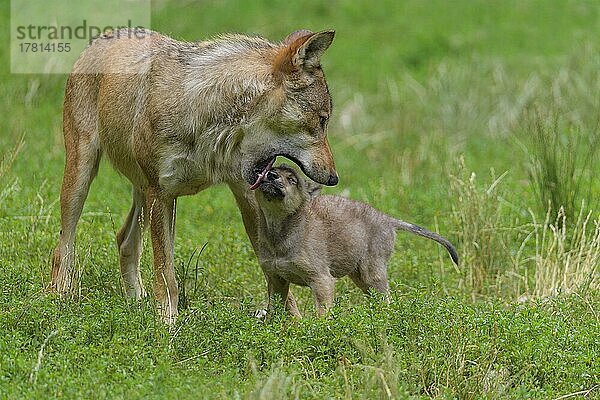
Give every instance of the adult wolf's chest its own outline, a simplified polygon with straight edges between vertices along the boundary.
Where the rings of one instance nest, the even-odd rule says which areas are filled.
[[[190,195],[195,194],[214,183],[216,172],[212,170],[217,168],[212,165],[211,161],[208,156],[204,156],[194,151],[182,151],[179,149],[173,149],[172,154],[168,152],[162,156],[159,165],[158,176],[161,189],[173,196]]]
[[[159,133],[161,146],[159,150],[158,177],[160,187],[166,192],[174,196],[188,195],[196,193],[211,185],[237,178],[241,171],[240,162],[240,157],[236,148],[228,148],[226,152],[220,144],[220,136],[227,136],[227,129],[224,134],[219,135],[220,131],[209,127],[190,131],[188,126],[179,126],[177,130],[171,130]]]

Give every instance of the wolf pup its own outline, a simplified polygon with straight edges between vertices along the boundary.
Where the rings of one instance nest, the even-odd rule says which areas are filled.
[[[368,205],[339,196],[317,195],[319,186],[300,178],[293,168],[283,165],[269,170],[255,195],[260,208],[258,257],[267,280],[270,308],[273,295],[279,295],[288,311],[293,315],[300,317],[296,304],[288,299],[289,283],[311,287],[318,314],[322,315],[333,305],[335,279],[348,275],[365,294],[371,289],[387,295],[389,289],[387,277],[386,264],[394,248],[396,230],[404,230],[437,241],[447,249],[454,263],[458,264],[458,255],[451,243],[441,236],[418,226],[396,219],[380,212]]]
[[[122,278],[127,297],[140,298],[146,293],[141,280],[139,265],[144,227],[150,226],[154,263],[154,291],[161,317],[170,324],[177,316],[178,289],[175,277],[173,247],[177,197],[191,195],[217,183],[226,183],[232,191],[241,211],[246,230],[252,243],[256,244],[257,207],[249,188],[258,186],[279,155],[292,159],[313,180],[326,185],[336,185],[338,178],[326,134],[332,106],[320,59],[334,38],[334,31],[312,32],[304,30],[294,32],[278,44],[262,38],[239,35],[226,35],[210,41],[190,43],[180,42],[158,33],[142,29],[124,29],[103,34],[90,44],[76,62],[66,84],[63,119],[66,161],[61,192],[61,223],[60,240],[53,254],[50,290],[63,294],[69,291],[72,279],[76,226],[91,183],[97,172],[101,156],[105,154],[114,167],[132,183],[133,204],[123,226],[116,236]]]

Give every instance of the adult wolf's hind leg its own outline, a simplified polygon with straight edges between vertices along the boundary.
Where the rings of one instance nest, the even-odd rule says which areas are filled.
[[[61,208],[61,229],[59,243],[53,252],[50,290],[63,294],[69,291],[71,287],[76,227],[82,211],[92,181],[96,175],[101,155],[94,106],[95,100],[92,91],[94,82],[90,81],[91,77],[80,76],[70,78],[67,84],[63,118],[63,125],[66,153],[66,160],[60,198]]]
[[[67,165],[61,191],[61,229],[59,242],[53,253],[51,280],[50,290],[63,294],[70,290],[72,278],[72,268],[74,260],[76,226],[79,219],[92,181],[96,174],[101,153],[97,149],[88,154],[79,154],[79,156],[67,156]]]
[[[133,203],[126,220],[116,237],[119,254],[120,267],[125,291],[127,297],[132,298],[139,299],[146,296],[146,292],[143,285],[140,272],[140,258],[142,250],[142,241],[143,231],[147,223],[148,213],[146,212],[145,195],[138,189],[134,187],[132,191],[133,193]]]

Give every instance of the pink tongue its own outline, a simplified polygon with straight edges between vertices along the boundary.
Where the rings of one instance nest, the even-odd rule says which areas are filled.
[[[258,188],[263,181],[267,174],[271,169],[274,163],[276,158],[273,158],[262,171],[258,176],[254,184],[250,186],[250,190],[254,190]]]

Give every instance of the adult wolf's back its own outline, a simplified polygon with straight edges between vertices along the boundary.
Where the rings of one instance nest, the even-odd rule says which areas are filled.
[[[229,185],[241,210],[245,226],[253,245],[256,240],[256,206],[253,196],[247,196],[248,188],[261,180],[276,156],[285,156],[297,163],[312,180],[334,186],[338,180],[326,135],[327,122],[331,113],[331,100],[319,60],[334,38],[334,31],[296,31],[279,43],[272,43],[262,38],[239,35],[226,35],[211,41],[193,43],[179,42],[155,32],[144,30],[121,30],[102,35],[83,52],[68,79],[65,94],[63,122],[66,152],[66,163],[61,195],[61,231],[59,244],[54,251],[51,288],[61,294],[70,290],[76,226],[102,153],[132,184],[133,204],[125,223],[117,235],[121,271],[127,296],[139,298],[145,295],[139,270],[143,228],[150,225],[154,260],[154,290],[161,314],[166,322],[172,322],[177,314],[178,291],[173,265],[173,246],[176,200],[178,196],[194,194],[215,183],[223,182]]]

